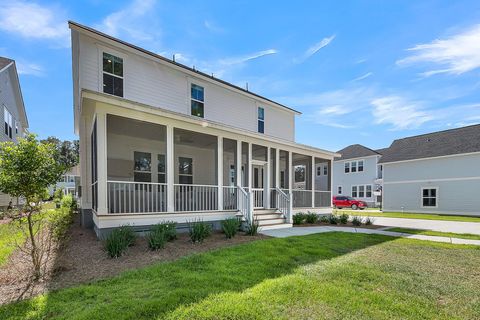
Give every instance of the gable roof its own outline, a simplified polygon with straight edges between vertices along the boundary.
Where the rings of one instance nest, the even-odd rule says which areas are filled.
[[[0,57],[0,71],[8,65],[14,61],[10,59],[8,59],[10,58]]]
[[[476,152],[480,152],[480,124],[452,129],[394,140],[392,144],[380,159],[379,163],[383,163],[418,159]]]
[[[369,148],[359,144],[356,144],[345,147],[345,148],[338,151],[336,152],[341,154],[341,157],[335,158],[335,160],[343,160],[356,158],[369,156],[376,155],[380,155],[379,153]]]
[[[244,94],[253,97],[266,101],[275,105],[281,108],[295,113],[300,115],[301,112],[282,104],[257,94],[238,86],[226,81],[220,79],[213,76],[197,70],[155,53],[109,35],[97,30],[73,21],[68,21],[69,27],[72,29],[78,30],[85,31],[110,40],[135,50],[139,51],[156,59],[158,59],[169,64],[173,66],[179,67],[184,70],[195,74],[205,79],[212,80],[223,85],[225,85],[239,91]]]

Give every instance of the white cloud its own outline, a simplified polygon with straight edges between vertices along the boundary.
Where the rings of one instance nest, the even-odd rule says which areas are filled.
[[[402,97],[398,96],[387,96],[385,97],[377,98],[371,101],[371,105],[373,106],[372,113],[375,124],[385,124],[392,125],[394,130],[399,130],[414,129],[419,127],[425,123],[434,119],[430,112],[425,110],[420,102],[413,101],[409,101]]]
[[[204,23],[204,27],[211,32],[216,33],[225,33],[225,29],[222,28],[212,21],[209,20],[205,20]]]
[[[429,43],[420,44],[408,49],[412,54],[405,58],[397,61],[397,65],[408,65],[416,63],[425,63],[437,65],[440,67],[423,72],[421,75],[428,77],[437,74],[445,73],[458,75],[467,72],[471,71],[480,67],[480,24],[474,26],[467,30],[445,39],[437,39]]]
[[[6,32],[13,33],[25,38],[36,39],[43,39],[54,40],[63,46],[69,46],[69,32],[66,20],[62,18],[63,14],[61,8],[42,6],[34,3],[30,3],[22,1],[4,1],[0,7],[0,29]]]
[[[233,65],[240,64],[253,60],[266,56],[276,54],[279,52],[275,49],[268,49],[243,56],[227,58],[225,59],[221,59],[220,62],[221,65]]]
[[[296,63],[301,63],[308,59],[315,54],[321,49],[325,47],[331,43],[335,37],[335,34],[331,36],[323,39],[306,50],[302,56],[293,60]]]
[[[24,75],[43,76],[44,74],[44,68],[38,64],[28,63],[18,62],[17,60],[16,65],[16,67],[19,74]]]
[[[142,42],[155,40],[155,35],[159,35],[159,29],[154,27],[156,19],[152,19],[151,14],[156,4],[156,0],[135,0],[122,9],[114,12],[110,14],[102,20],[101,24],[97,26],[101,30],[110,35],[117,37],[122,37],[127,36],[133,40]]]
[[[354,82],[363,80],[373,75],[373,73],[371,72],[369,72],[352,80],[350,81]]]

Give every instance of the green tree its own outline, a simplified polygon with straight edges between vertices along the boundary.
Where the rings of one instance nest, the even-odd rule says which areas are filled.
[[[11,142],[6,142],[0,143],[0,191],[15,197],[21,198],[25,200],[25,204],[22,211],[19,214],[19,219],[27,221],[30,255],[34,269],[34,276],[37,280],[41,275],[42,253],[37,241],[36,236],[40,228],[41,214],[42,202],[47,187],[57,182],[66,169],[66,164],[60,161],[55,155],[57,151],[56,146],[52,143],[45,143],[39,142],[34,134],[29,134],[24,138],[19,140],[17,145]]]
[[[40,141],[43,143],[49,143],[54,145],[56,150],[54,154],[55,159],[60,163],[64,164],[66,171],[71,168],[78,164],[79,158],[79,140],[74,140],[73,142],[68,140],[63,141],[53,136],[51,136],[46,139]]]

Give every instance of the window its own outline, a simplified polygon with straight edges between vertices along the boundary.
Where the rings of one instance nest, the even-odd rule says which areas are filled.
[[[324,176],[328,175],[328,167],[329,166],[325,165],[323,167],[323,174]]]
[[[359,161],[358,162],[358,172],[363,172],[364,166],[364,162],[365,161],[361,160]]]
[[[4,107],[4,132],[6,136],[8,136],[11,140],[12,136],[12,130],[13,118],[9,111],[8,111],[6,107]]]
[[[191,115],[199,117],[204,118],[204,88],[200,86],[195,84],[191,84]]]
[[[357,186],[352,186],[352,197],[358,197],[357,188]]]
[[[303,165],[298,165],[294,167],[295,171],[295,183],[304,182],[305,182],[306,174],[306,167]]]
[[[357,163],[358,162],[354,161],[352,162],[351,163],[351,171],[352,173],[357,171]]]
[[[372,185],[366,185],[366,196],[367,198],[371,198],[372,196]]]
[[[321,176],[322,169],[321,166],[318,166],[316,172],[317,176]]]
[[[422,188],[422,207],[437,207],[438,188]]]
[[[15,121],[15,132],[17,136],[18,134],[18,123],[19,122]]]
[[[337,194],[342,194],[342,186],[338,186]]]
[[[193,158],[179,157],[179,169],[178,167],[179,173],[179,183],[182,184],[193,184]]]
[[[123,80],[124,82],[123,73],[123,59],[110,54],[103,52],[103,92],[106,93],[121,97],[123,97]]]
[[[258,107],[257,113],[258,123],[258,132],[260,133],[264,133],[264,127],[265,117],[264,108],[262,107]]]
[[[135,151],[134,154],[134,181],[141,182],[151,182],[151,154],[149,153],[143,152],[139,152]]]
[[[165,155],[161,154],[158,154],[157,159],[157,169],[158,179],[158,183],[166,183],[166,166]]]
[[[350,163],[349,162],[345,162],[345,173],[349,173],[350,171]]]
[[[359,187],[358,185],[358,197],[363,198],[365,197],[365,187],[364,185],[360,185]]]

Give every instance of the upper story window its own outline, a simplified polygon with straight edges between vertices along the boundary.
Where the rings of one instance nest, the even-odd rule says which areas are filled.
[[[124,80],[123,73],[123,59],[110,54],[103,52],[103,92],[106,93],[121,97],[123,97],[123,84]]]
[[[351,171],[352,173],[357,172],[357,163],[358,162],[354,161],[352,162],[351,163]]]
[[[345,162],[344,172],[347,173],[351,172],[350,171],[350,164],[349,162]]]
[[[264,133],[264,129],[265,115],[264,108],[262,107],[258,107],[257,113],[258,123],[258,132],[260,133]]]
[[[359,160],[358,163],[358,172],[363,172],[364,165],[364,161],[363,160]]]
[[[12,139],[12,132],[13,118],[11,114],[7,109],[8,108],[4,107],[4,131],[5,135]]]
[[[204,88],[201,86],[195,84],[191,84],[191,115],[199,117],[204,118]]]
[[[355,161],[345,162],[345,167],[344,172],[346,173],[363,172],[364,170],[364,160],[357,160],[359,161]]]
[[[15,121],[15,132],[17,136],[18,134],[18,121]]]

